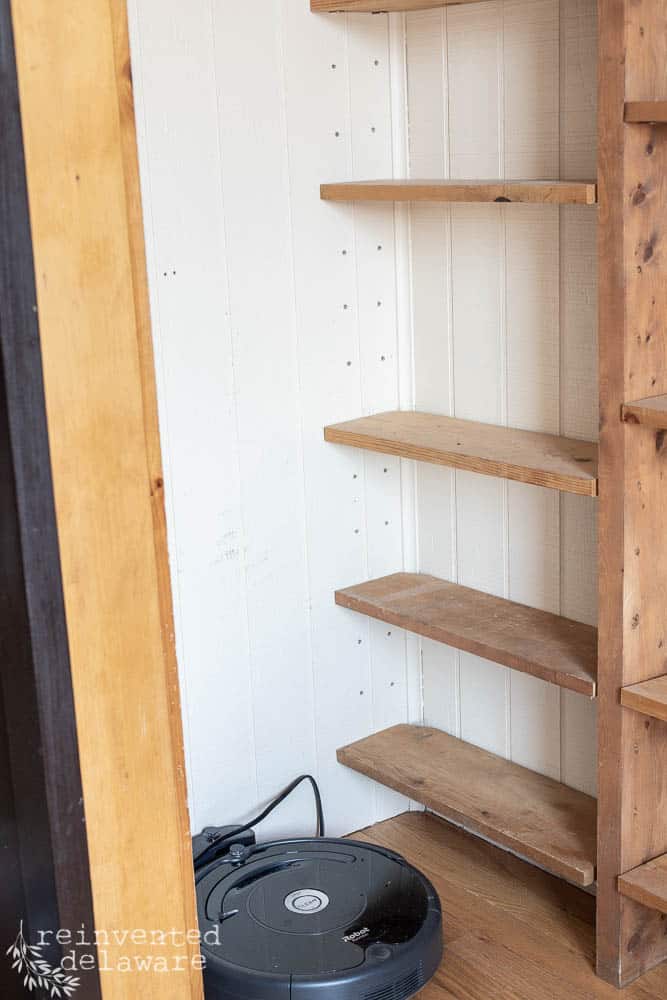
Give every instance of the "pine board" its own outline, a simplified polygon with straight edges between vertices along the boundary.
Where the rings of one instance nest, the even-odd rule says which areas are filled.
[[[621,894],[634,900],[649,908],[657,910],[663,913],[667,913],[667,855],[662,855],[630,871],[619,878],[619,890]]]
[[[518,203],[595,205],[597,198],[596,183],[587,181],[548,181],[450,180],[381,180],[328,183],[321,185],[321,196],[323,200],[344,202],[359,201],[372,201],[389,202],[404,201],[415,202],[419,201],[469,203],[513,202]]]
[[[597,496],[597,449],[595,444],[550,435],[507,428],[425,413],[393,411],[325,427],[325,441],[451,467],[587,496]]]
[[[635,423],[659,429],[667,429],[667,394],[638,400],[624,404],[622,410],[623,420],[627,423]]]
[[[405,12],[438,8],[457,3],[468,3],[475,2],[475,0],[311,0],[311,10],[316,13],[356,12],[376,13],[395,12]]]
[[[626,102],[625,107],[625,121],[629,123],[663,123],[667,122],[667,101],[636,101]]]
[[[517,853],[549,871],[582,886],[591,885],[595,878],[596,832],[596,802],[591,797],[435,729],[400,724],[337,751],[339,762],[423,804],[446,818]]]
[[[621,704],[625,707],[667,722],[667,675],[656,678],[623,688],[621,692]]]
[[[591,697],[596,693],[597,630],[590,626],[424,574],[399,573],[336,592],[336,603],[341,606],[531,675]]]

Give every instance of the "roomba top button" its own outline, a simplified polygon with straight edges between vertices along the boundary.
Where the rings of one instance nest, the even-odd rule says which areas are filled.
[[[329,897],[324,893],[318,890],[312,889],[301,889],[291,893],[285,898],[284,903],[285,907],[291,912],[305,915],[319,913],[326,909],[329,905]]]

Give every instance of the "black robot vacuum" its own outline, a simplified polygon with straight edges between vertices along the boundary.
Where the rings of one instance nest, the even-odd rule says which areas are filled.
[[[202,943],[206,1000],[406,1000],[420,991],[437,970],[443,954],[441,905],[430,881],[398,854],[373,845],[349,840],[319,837],[257,844],[249,825],[242,827],[208,830],[195,839],[198,914]],[[318,831],[324,831],[318,791]]]

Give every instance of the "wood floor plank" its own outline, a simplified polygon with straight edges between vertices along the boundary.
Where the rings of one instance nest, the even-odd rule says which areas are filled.
[[[597,630],[590,626],[496,597],[424,574],[400,573],[337,591],[335,597],[338,605],[501,664],[591,697],[596,694]]]
[[[446,948],[441,966],[436,976],[419,995],[419,1000],[468,1000],[472,998],[523,997],[529,983],[533,1000],[615,1000],[620,992],[594,975],[594,897],[428,813],[411,812],[372,826],[352,836],[403,854],[430,878],[442,900]],[[662,966],[623,991],[623,1000],[667,1000],[667,967]]]
[[[338,750],[339,762],[423,804],[446,818],[511,850],[578,885],[587,886],[595,880],[596,826],[596,804],[593,798],[442,732],[428,727],[398,725]]]
[[[587,496],[596,496],[598,491],[597,472],[597,446],[593,443],[413,411],[392,411],[325,427],[325,441],[451,467]]]
[[[595,205],[597,198],[597,187],[594,181],[551,181],[450,180],[439,179],[435,180],[381,180],[328,183],[321,185],[321,196],[323,200],[343,202],[366,201],[394,202],[399,201],[411,201],[474,203],[512,202],[519,203]]]
[[[663,913],[667,913],[667,855],[663,855],[642,865],[623,875],[619,879],[619,890],[621,894],[635,900],[645,906]]]
[[[667,395],[659,395],[624,404],[622,408],[623,420],[627,423],[641,424],[661,430],[667,429]]]
[[[648,681],[643,682],[621,689],[621,704],[625,707],[667,722],[667,674]]]

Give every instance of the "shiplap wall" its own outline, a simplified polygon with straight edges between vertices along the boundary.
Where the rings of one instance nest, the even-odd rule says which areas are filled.
[[[336,747],[420,713],[418,650],[401,634],[335,608],[334,589],[394,570],[404,563],[401,463],[323,444],[324,424],[399,405],[396,255],[393,213],[381,208],[356,211],[319,203],[319,183],[328,178],[392,174],[394,151],[392,93],[388,18],[313,17],[305,0],[190,0],[132,0],[129,4],[149,268],[192,823],[194,828],[244,818],[298,773],[312,770],[321,780],[331,833],[347,832],[405,807],[401,800],[336,765]],[[304,788],[261,832],[273,835],[312,831],[311,793]]]
[[[424,205],[411,209],[416,408],[485,422],[591,439],[597,437],[595,209],[510,205],[436,207]],[[589,0],[496,0],[409,15],[407,25],[410,167],[413,176],[587,179],[596,175],[595,125],[596,43],[595,4]],[[592,624],[596,616],[595,501],[465,473],[422,466],[417,471],[420,570]],[[422,644],[425,721],[590,793],[595,790],[595,704],[568,691],[427,640]]]
[[[401,405],[587,437],[595,434],[594,212],[557,208],[336,206],[319,202],[318,185],[327,180],[412,175],[592,176],[594,172],[594,26],[591,0],[504,0],[404,16],[313,16],[306,0],[129,0],[132,46],[192,827],[243,819],[301,770],[319,775],[332,834],[347,832],[406,808],[406,801],[335,764],[335,748],[389,725],[421,718],[588,790],[594,775],[593,718],[589,702],[484,662],[426,643],[333,606],[334,589],[402,568],[420,569],[586,620],[595,618],[594,504],[532,488],[424,467],[323,444],[324,424]],[[306,833],[312,826],[309,792],[304,790],[263,828],[270,835]]]

